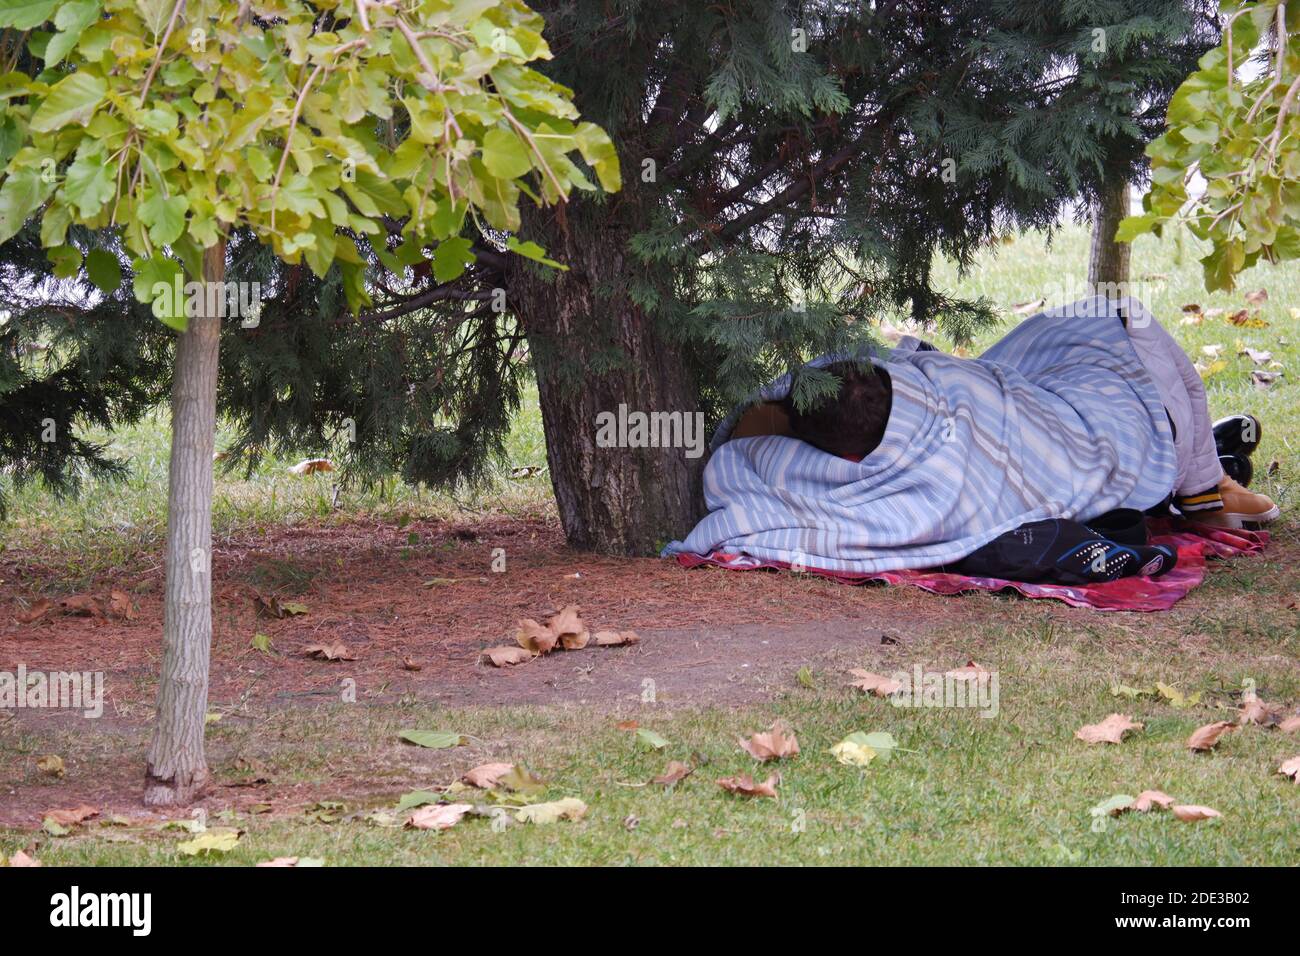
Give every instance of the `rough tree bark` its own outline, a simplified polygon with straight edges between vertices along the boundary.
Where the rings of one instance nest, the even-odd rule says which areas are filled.
[[[1107,183],[1094,213],[1088,282],[1095,294],[1115,298],[1122,298],[1129,294],[1123,287],[1129,283],[1131,244],[1115,242],[1114,238],[1120,221],[1130,214],[1130,188],[1126,180],[1115,183]]]
[[[627,297],[626,232],[622,229],[602,231],[589,227],[556,228],[553,222],[532,224],[525,234],[542,239],[550,255],[570,267],[566,273],[536,268],[519,257],[509,266],[508,289],[511,310],[522,318],[535,362],[551,479],[567,541],[575,547],[612,554],[652,555],[667,541],[684,535],[701,516],[703,457],[688,458],[683,448],[606,448],[597,446],[597,415],[603,411],[618,415],[620,403],[630,411],[680,412],[693,418],[699,407],[696,392],[677,346],[661,338],[651,319]]]
[[[211,515],[220,317],[210,313],[214,298],[204,294],[205,306],[189,319],[187,330],[178,337],[172,393],[172,435],[169,482],[163,658],[154,731],[147,758],[144,803],[153,806],[186,805],[203,793],[210,779],[204,749],[212,623],[211,610]],[[225,282],[225,243],[221,242],[205,252],[203,284]]]

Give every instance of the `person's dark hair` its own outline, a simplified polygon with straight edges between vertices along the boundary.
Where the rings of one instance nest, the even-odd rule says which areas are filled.
[[[886,430],[892,402],[892,388],[888,373],[869,364],[862,365],[848,361],[829,364],[821,370],[837,376],[841,382],[837,396],[825,398],[815,406],[799,412],[791,395],[783,401],[795,437],[833,455],[857,458],[864,457],[879,445]]]

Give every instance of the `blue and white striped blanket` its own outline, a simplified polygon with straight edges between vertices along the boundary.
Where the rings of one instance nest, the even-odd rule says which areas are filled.
[[[871,359],[890,373],[894,400],[882,443],[859,464],[833,456],[794,438],[771,436],[727,440],[737,414],[720,427],[704,477],[707,515],[684,540],[669,544],[663,555],[719,551],[847,573],[929,568],[959,560],[1002,533],[1030,521],[1057,517],[1087,520],[1115,508],[1149,508],[1169,495],[1177,472],[1169,421],[1158,393],[1112,305],[1100,297],[1027,319],[978,359],[965,359],[940,352],[894,349],[887,359]],[[789,394],[789,375],[764,388],[754,399],[775,400]]]

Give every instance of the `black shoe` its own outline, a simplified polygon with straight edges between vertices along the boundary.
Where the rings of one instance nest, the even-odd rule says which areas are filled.
[[[1253,466],[1250,459],[1243,453],[1219,455],[1219,461],[1224,473],[1244,487],[1248,487],[1253,477]]]
[[[1220,456],[1240,455],[1248,458],[1256,449],[1262,436],[1262,426],[1256,417],[1246,414],[1240,414],[1224,418],[1214,423],[1212,428],[1217,450]]]

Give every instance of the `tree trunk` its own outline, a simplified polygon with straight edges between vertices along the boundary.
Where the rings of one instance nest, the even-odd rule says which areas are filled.
[[[1092,237],[1088,282],[1095,295],[1101,295],[1111,299],[1122,298],[1128,295],[1131,244],[1113,240],[1120,221],[1130,214],[1130,188],[1126,180],[1116,183],[1107,183],[1095,210]]]
[[[703,513],[702,481],[704,435],[696,390],[677,346],[663,339],[650,319],[627,295],[628,273],[624,229],[602,230],[590,220],[580,229],[570,211],[568,228],[526,231],[544,241],[549,255],[568,265],[570,271],[558,273],[514,256],[509,275],[509,306],[524,322],[536,371],[551,480],[567,542],[578,548],[620,555],[654,555],[667,541],[684,536]],[[598,440],[601,418],[619,418],[622,412],[676,412],[694,447],[630,447],[606,447]]]
[[[189,318],[187,330],[178,337],[172,393],[172,436],[169,481],[163,657],[154,732],[148,754],[144,803],[153,806],[186,805],[205,791],[209,778],[204,749],[212,625],[211,606],[211,516],[220,317],[206,313],[213,297],[205,295],[200,314]],[[220,242],[205,252],[203,284],[224,282],[225,244]]]

